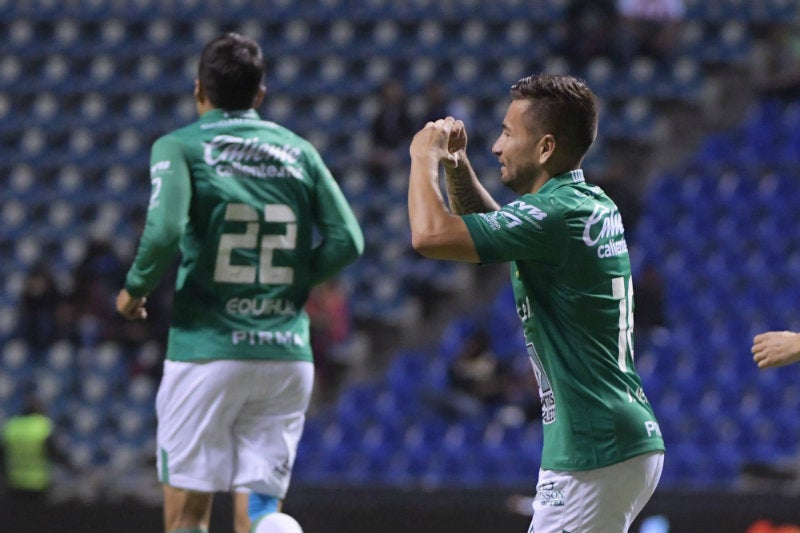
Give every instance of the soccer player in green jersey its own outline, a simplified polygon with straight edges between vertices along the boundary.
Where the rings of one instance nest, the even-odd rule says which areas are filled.
[[[279,509],[288,485],[312,390],[313,367],[308,318],[304,308],[311,286],[331,277],[363,253],[363,234],[350,207],[320,156],[310,143],[278,124],[261,119],[256,111],[264,96],[262,51],[253,40],[231,32],[209,42],[202,51],[195,90],[199,120],[156,140],[151,151],[151,194],[145,227],[134,262],[117,299],[117,310],[128,319],[146,319],[145,300],[177,253],[181,253],[163,378],[158,393],[157,467],[165,498],[165,528],[167,532],[196,533],[207,532],[213,493],[250,491],[249,511],[252,521]]]
[[[501,181],[519,197],[502,208],[481,185],[466,155],[467,135],[463,123],[450,117],[430,122],[415,135],[410,147],[411,163],[408,201],[413,247],[429,258],[487,263],[510,262],[512,286],[542,404],[543,450],[530,533],[624,533],[655,490],[662,469],[664,442],[633,362],[633,300],[630,263],[621,219],[616,204],[599,188],[586,183],[580,165],[597,132],[597,98],[583,82],[568,76],[536,75],[522,79],[511,88],[511,100],[498,138],[492,149],[501,164]],[[446,205],[438,182],[440,164],[444,167],[450,210]]]

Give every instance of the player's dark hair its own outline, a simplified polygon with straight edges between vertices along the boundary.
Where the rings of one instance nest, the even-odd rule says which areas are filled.
[[[198,70],[198,78],[202,85],[206,97],[214,107],[229,110],[247,109],[251,107],[261,85],[264,72],[264,61],[262,52],[259,46],[254,40],[236,33],[228,33],[218,37],[207,43],[202,52]]]
[[[513,100],[526,99],[532,103],[529,111],[531,123],[537,123],[544,133],[554,134],[557,142],[564,143],[569,152],[579,157],[583,157],[596,137],[598,118],[598,104],[596,96],[584,82],[571,76],[561,75],[536,74],[522,79],[512,86],[510,92]]]

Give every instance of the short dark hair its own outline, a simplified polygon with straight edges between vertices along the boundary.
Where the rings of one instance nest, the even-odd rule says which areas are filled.
[[[198,70],[198,78],[202,85],[206,97],[214,107],[230,110],[247,109],[251,107],[262,83],[264,72],[264,60],[260,46],[252,39],[237,33],[227,33],[208,42],[202,52]]]
[[[571,76],[561,75],[535,74],[522,79],[512,86],[510,92],[513,100],[528,99],[531,103],[530,113],[532,119],[539,122],[545,133],[551,133],[556,137],[556,141],[564,143],[569,152],[578,157],[583,157],[593,142],[596,136],[598,120],[598,103],[597,98],[588,86],[583,81]]]

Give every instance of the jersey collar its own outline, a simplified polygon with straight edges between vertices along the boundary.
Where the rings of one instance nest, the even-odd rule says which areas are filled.
[[[537,192],[549,192],[562,186],[574,183],[581,183],[585,182],[583,171],[582,169],[577,169],[551,177]]]
[[[557,180],[561,182],[568,181],[574,183],[581,183],[585,181],[583,171],[582,169],[576,169],[553,177],[553,179]]]
[[[257,120],[260,118],[255,109],[235,110],[226,110],[215,108],[210,110],[203,115],[202,119],[210,119],[215,121],[235,118],[252,119]]]

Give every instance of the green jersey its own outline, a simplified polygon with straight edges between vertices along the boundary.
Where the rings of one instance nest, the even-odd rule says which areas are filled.
[[[630,263],[620,215],[616,206],[601,189],[586,184],[581,169],[551,178],[537,193],[524,195],[495,212],[466,215],[464,219],[483,263],[511,261],[512,286],[528,349],[538,383],[542,407],[544,445],[541,468],[557,470],[583,470],[607,466],[647,452],[665,450],[657,420],[645,395],[633,361],[633,300]]]
[[[229,111],[213,109],[192,124],[157,139],[151,151],[151,195],[145,227],[133,266],[128,273],[125,286],[132,296],[144,296],[154,288],[180,249],[182,257],[177,276],[167,354],[167,359],[183,361],[234,359],[312,360],[308,317],[304,309],[310,288],[355,260],[363,250],[363,236],[353,213],[333,177],[312,145],[282,126],[260,119],[255,110]]]

